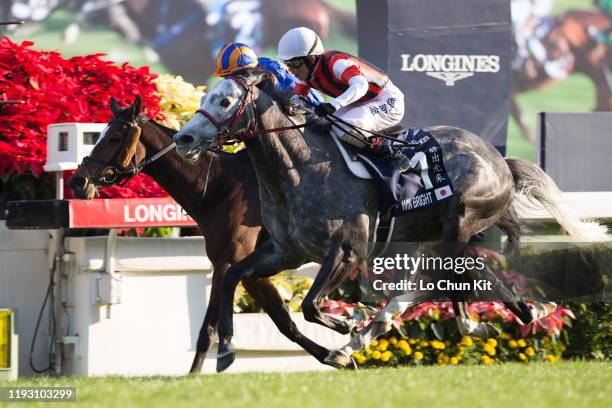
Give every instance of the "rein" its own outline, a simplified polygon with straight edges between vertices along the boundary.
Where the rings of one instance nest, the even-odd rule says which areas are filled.
[[[339,125],[340,124],[344,125],[362,135],[367,140],[371,139],[372,137],[377,138],[387,139],[399,144],[401,144],[407,147],[417,147],[421,146],[417,143],[412,143],[397,139],[397,138],[378,132],[369,130],[350,123],[333,114],[330,114],[324,118],[332,125],[336,126],[349,135],[353,136],[349,130],[347,133],[346,129]],[[313,104],[306,99],[307,98],[301,97],[302,102],[308,105],[312,105]],[[301,107],[301,109],[312,114],[313,113],[311,110]],[[360,132],[365,132],[370,134],[371,136],[367,136]]]
[[[245,142],[255,137],[271,133],[303,128],[307,126],[306,122],[303,124],[267,129],[262,129],[259,122],[255,102],[253,99],[253,91],[254,85],[247,86],[240,78],[236,77],[230,77],[245,90],[246,94],[241,101],[235,113],[231,116],[221,121],[216,120],[210,113],[203,109],[199,109],[195,112],[205,116],[217,129],[219,137],[218,145],[229,144],[232,138],[242,142]],[[247,111],[247,106],[251,107],[254,113],[252,122],[250,119],[246,131],[239,133],[232,130]]]
[[[85,167],[90,174],[93,182],[97,184],[105,184],[110,185],[115,183],[115,181],[120,180],[115,184],[121,187],[125,186],[129,180],[138,174],[148,165],[159,159],[175,147],[177,143],[173,142],[149,158],[144,160],[140,163],[136,163],[135,153],[132,157],[130,165],[122,168],[110,162],[106,162],[100,161],[89,156],[83,157],[83,163]],[[96,176],[89,169],[87,162],[93,162],[106,167]],[[109,120],[109,124],[115,122],[129,125],[130,129],[135,127],[142,131],[137,120],[131,122],[119,119]],[[109,176],[104,174],[110,172]]]

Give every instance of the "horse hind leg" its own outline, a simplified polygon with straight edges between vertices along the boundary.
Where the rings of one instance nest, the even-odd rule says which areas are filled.
[[[527,324],[536,320],[546,317],[555,310],[557,305],[551,302],[535,302],[530,306],[521,301],[510,299],[506,299],[504,303],[505,307],[512,311],[522,324]],[[496,224],[507,236],[506,244],[504,250],[505,254],[518,254],[520,249],[519,245],[521,233],[520,220],[514,206],[510,206]]]
[[[557,306],[556,302],[533,302],[530,304],[520,301],[510,301],[503,304],[518,318],[521,325],[529,324],[536,321],[544,318],[548,316],[556,310]]]
[[[498,287],[502,288],[505,307],[512,311],[519,320],[521,324],[527,324],[545,317],[552,313],[556,309],[557,305],[553,302],[538,302],[528,305],[524,302],[515,299],[515,296],[505,289],[502,282],[498,281]],[[519,218],[515,208],[512,204],[502,216],[495,225],[501,229],[507,236],[506,244],[504,250],[505,255],[518,255],[520,248],[521,227]],[[491,272],[493,279],[498,280]]]
[[[520,220],[516,211],[516,210],[512,204],[502,215],[495,225],[503,231],[507,237],[504,252],[507,255],[516,254],[519,249],[521,233],[522,233],[520,224]]]
[[[402,314],[415,303],[403,299],[404,296],[399,296],[390,300],[384,308],[380,310],[366,328],[357,334],[345,345],[331,352],[325,359],[325,363],[333,366],[337,368],[344,368],[354,363],[351,356],[353,353],[362,351],[375,339],[388,332],[392,326],[393,319]]]
[[[470,317],[466,302],[454,301],[452,303],[455,314],[456,321],[459,331],[462,336],[470,336],[485,339],[492,337],[496,337],[501,333],[493,324],[486,322],[474,322]]]
[[[465,216],[464,207],[456,201],[454,206],[449,206],[449,212],[445,220],[443,228],[443,242],[435,252],[440,258],[463,256],[467,247],[470,237],[479,231],[473,231],[469,226],[473,224]],[[499,335],[499,330],[493,325],[487,322],[474,322],[470,317],[466,302],[464,302],[462,294],[452,293],[451,298],[456,322],[460,333],[464,336],[471,336],[485,339]]]

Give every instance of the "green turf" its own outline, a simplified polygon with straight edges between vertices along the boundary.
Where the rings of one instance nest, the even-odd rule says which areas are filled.
[[[325,406],[354,407],[382,407],[389,406],[406,407],[477,407],[612,407],[612,363],[580,362],[564,362],[552,365],[544,363],[523,365],[517,363],[492,366],[421,367],[334,372],[220,374],[173,378],[166,377],[132,378],[109,377],[99,378],[23,379],[14,384],[18,386],[76,386],[78,406],[95,407],[169,407],[176,408],[192,406],[209,407],[321,407]],[[74,404],[53,404],[54,407],[75,406]]]

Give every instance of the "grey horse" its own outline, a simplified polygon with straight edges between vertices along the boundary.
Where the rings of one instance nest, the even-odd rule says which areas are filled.
[[[354,178],[347,168],[333,140],[309,128],[299,130],[272,95],[274,87],[270,76],[256,69],[220,81],[207,96],[195,116],[174,136],[178,153],[185,158],[195,160],[203,150],[217,146],[230,136],[244,140],[258,180],[263,222],[271,237],[266,243],[228,270],[223,280],[218,325],[219,345],[217,371],[223,371],[234,361],[235,355],[231,343],[233,332],[232,302],[236,286],[241,279],[248,277],[269,277],[282,270],[296,268],[307,262],[320,262],[321,267],[309,292],[302,303],[302,310],[306,320],[317,323],[341,333],[349,333],[352,327],[350,323],[338,317],[320,312],[321,301],[344,280],[354,265],[365,260],[378,209],[375,188],[370,181]],[[495,224],[508,234],[508,243],[517,245],[520,234],[519,222],[515,208],[520,192],[544,205],[564,229],[577,238],[590,241],[599,240],[606,230],[598,224],[582,221],[564,210],[557,200],[558,189],[552,180],[536,165],[517,159],[505,159],[489,143],[465,130],[448,126],[426,128],[440,144],[446,169],[456,193],[442,204],[397,219],[393,240],[403,242],[440,241],[462,247],[474,235]],[[328,360],[342,366],[350,362],[343,353],[332,353]],[[534,318],[515,304],[511,309],[522,320],[528,322]]]

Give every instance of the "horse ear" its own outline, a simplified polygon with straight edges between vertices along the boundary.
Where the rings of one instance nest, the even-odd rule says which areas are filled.
[[[110,108],[113,115],[113,116],[117,116],[121,109],[119,104],[115,98],[113,97],[111,97],[110,102]]]
[[[142,99],[140,95],[138,95],[135,99],[130,108],[131,109],[132,117],[135,118],[139,115],[142,109]]]
[[[267,72],[259,69],[254,69],[256,70],[250,71],[248,77],[244,78],[248,84],[256,86],[259,86],[265,82],[270,79],[271,75]]]

